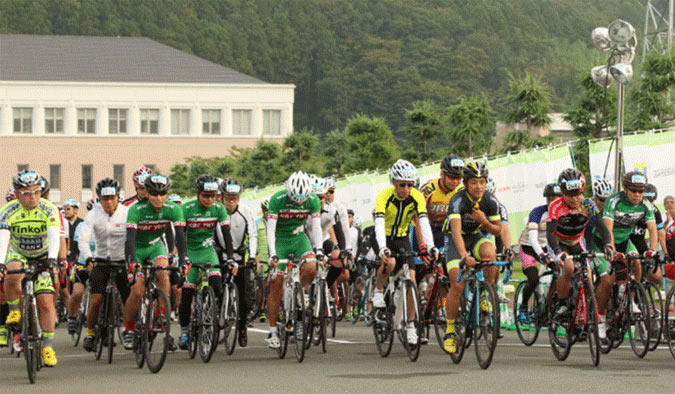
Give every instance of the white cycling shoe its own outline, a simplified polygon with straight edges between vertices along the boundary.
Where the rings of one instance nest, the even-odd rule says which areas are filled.
[[[275,333],[270,335],[270,337],[265,340],[269,348],[274,349],[279,349],[280,347],[280,343],[279,338],[277,333]]]
[[[385,302],[383,293],[380,291],[374,291],[372,301],[373,307],[378,308],[382,308],[386,307],[386,303]]]

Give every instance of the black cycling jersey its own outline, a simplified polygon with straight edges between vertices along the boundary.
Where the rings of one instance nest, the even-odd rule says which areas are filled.
[[[456,193],[450,201],[448,210],[449,214],[446,223],[444,231],[451,234],[450,220],[457,218],[461,219],[462,229],[462,234],[464,235],[477,233],[482,227],[479,223],[473,220],[470,216],[474,206],[477,204],[480,210],[484,212],[490,222],[495,222],[500,220],[500,214],[499,203],[495,197],[490,193],[486,193],[477,201],[473,200],[466,189]]]
[[[74,240],[74,236],[78,225],[83,222],[83,219],[77,217],[69,226],[69,236],[70,244],[67,256],[67,261],[72,262],[77,261],[79,254],[79,249],[78,242]]]

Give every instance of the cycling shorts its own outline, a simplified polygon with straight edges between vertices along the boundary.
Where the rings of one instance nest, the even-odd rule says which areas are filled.
[[[210,264],[218,264],[219,261],[213,248],[202,248],[198,249],[188,249],[187,255],[193,265]],[[201,270],[197,269],[190,269],[190,270],[183,285],[184,288],[195,288],[199,282]],[[220,268],[216,267],[208,268],[208,277],[217,276],[221,276]]]
[[[74,270],[71,279],[72,284],[76,283],[80,283],[84,285],[86,284],[89,279],[90,273],[90,271],[85,268],[81,266],[76,266]]]
[[[136,260],[139,264],[143,264],[147,260],[153,262],[159,258],[167,258],[167,252],[163,243],[161,242],[156,242],[145,247],[136,247]]]
[[[522,263],[522,268],[523,270],[531,266],[536,266],[539,257],[535,256],[536,253],[532,247],[525,245],[521,245],[519,249],[519,255],[521,259]]]
[[[95,265],[90,272],[90,290],[91,294],[103,294],[110,278],[112,268],[110,266],[100,265]],[[128,281],[123,268],[114,268],[118,270],[115,277],[115,283],[121,297],[123,303],[125,303],[130,293],[130,289]]]
[[[470,255],[479,260],[481,259],[480,252],[480,247],[485,243],[490,243],[494,246],[494,239],[490,239],[479,232],[472,234],[462,235],[465,245],[466,250]],[[453,243],[451,234],[447,234],[445,238],[446,267],[448,273],[453,269],[458,268],[462,258]]]
[[[291,253],[296,258],[304,259],[310,256],[313,252],[312,248],[308,239],[304,233],[301,233],[291,238],[276,238],[276,248],[277,256],[281,259],[286,259]],[[282,272],[286,271],[287,264],[278,264],[278,269]],[[329,253],[331,251],[325,251],[325,253]]]
[[[43,272],[34,281],[34,295],[43,294],[51,294],[55,293],[54,280],[51,274]],[[6,259],[6,263],[15,262],[20,262],[22,267],[26,268],[31,263],[28,261],[32,261],[44,259],[47,256],[43,256],[36,259],[29,259],[16,251],[10,246]]]
[[[593,260],[594,262],[594,268],[598,275],[601,276],[606,275],[609,271],[609,263],[605,257],[598,257]],[[616,245],[616,251],[622,253],[626,254],[632,252],[637,253],[637,249],[631,241],[628,240]],[[598,239],[594,239],[593,246],[593,251],[597,253],[602,253],[603,251],[598,245],[602,244]]]

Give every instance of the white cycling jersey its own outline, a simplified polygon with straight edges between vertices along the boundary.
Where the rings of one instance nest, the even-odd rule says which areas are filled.
[[[349,222],[347,208],[341,203],[337,201],[334,201],[330,204],[336,207],[337,213],[337,219],[340,223],[345,240],[345,249],[353,252],[353,248],[350,235],[349,237]]]
[[[92,256],[89,244],[93,232],[95,236],[96,242],[94,254],[94,258],[105,259],[109,257],[114,261],[123,261],[125,257],[126,225],[128,211],[129,207],[120,203],[112,216],[108,215],[100,204],[87,213],[84,220],[81,224],[78,239],[78,245],[80,252],[80,257],[85,261]]]
[[[235,261],[240,261],[245,257],[237,253],[248,235],[248,247],[250,259],[257,255],[257,228],[253,211],[249,207],[239,204],[235,211],[231,214],[228,213],[230,224],[230,232],[232,239],[233,249],[235,252],[233,257]],[[221,245],[225,244],[224,238],[220,226],[216,226],[216,233]]]

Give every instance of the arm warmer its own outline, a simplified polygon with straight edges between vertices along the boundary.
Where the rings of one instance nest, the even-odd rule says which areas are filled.
[[[609,231],[604,222],[601,218],[596,218],[596,228],[600,234],[603,242],[603,246],[608,244],[611,243],[611,237]]]
[[[136,236],[136,229],[131,228],[127,228],[126,231],[125,254],[125,258],[127,263],[128,264],[136,260],[136,252],[135,248]]]
[[[385,225],[385,221],[384,217],[376,217],[374,221],[375,233],[375,237],[378,245],[381,250],[383,248],[387,246],[386,240]],[[379,255],[379,250],[374,252]]]
[[[172,225],[168,227],[165,231],[165,237],[167,248],[168,253],[172,253],[174,249],[175,245],[175,228],[172,223]]]
[[[266,225],[267,240],[268,246],[269,257],[277,256],[275,245],[276,245],[276,237],[275,235],[276,231],[277,217],[268,217]]]
[[[233,258],[234,253],[233,242],[232,237],[230,231],[230,224],[222,224],[220,227],[220,231],[222,235],[221,246],[226,252],[228,258]]]
[[[186,236],[185,227],[181,226],[175,226],[175,243],[178,250],[179,260],[180,262],[184,262],[186,257]],[[229,230],[228,233],[229,236]]]
[[[10,240],[10,233],[9,229],[0,229],[0,264],[5,264],[6,259]]]
[[[258,243],[257,236],[257,228],[256,224],[255,219],[249,211],[245,217],[247,222],[248,239],[249,247],[249,258],[254,258],[257,254],[257,247]]]
[[[552,220],[547,223],[547,240],[548,244],[556,255],[560,250],[559,244],[557,239],[555,235],[556,227],[557,229],[557,220]]]
[[[431,230],[430,224],[429,220],[427,216],[421,216],[419,219],[420,226],[425,244],[427,245],[427,248],[433,248],[435,247],[434,243],[433,234]]]
[[[538,230],[536,229],[529,229],[528,232],[528,240],[531,246],[537,255],[538,256],[544,253],[544,252],[538,240]]]
[[[320,215],[313,215],[311,223],[311,234],[313,242],[311,243],[317,246],[316,249],[321,248],[322,246],[322,239],[321,222]],[[323,251],[326,252],[328,251]]]
[[[54,259],[58,258],[59,252],[61,245],[61,233],[60,228],[56,227],[52,227],[47,230],[48,249],[47,254],[48,258],[53,258]]]
[[[353,246],[351,240],[349,228],[349,222],[347,210],[344,206],[340,206],[338,212],[340,219],[341,230],[344,235],[344,249],[349,250],[353,250]]]
[[[78,244],[79,254],[82,259],[86,261],[87,259],[92,257],[91,250],[89,244],[91,237],[91,226],[85,221],[79,225],[79,231]]]

